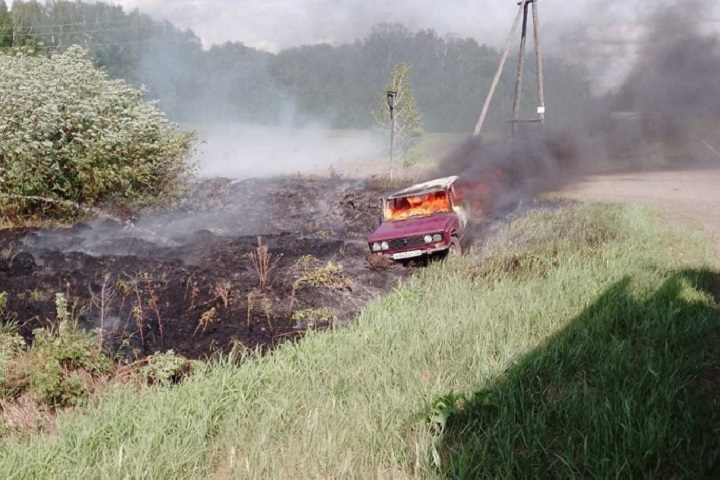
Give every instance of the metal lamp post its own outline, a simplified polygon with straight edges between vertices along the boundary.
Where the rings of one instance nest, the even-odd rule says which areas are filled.
[[[393,175],[394,156],[395,146],[395,109],[397,97],[397,91],[387,91],[387,103],[389,108],[390,116],[390,177],[392,181]]]

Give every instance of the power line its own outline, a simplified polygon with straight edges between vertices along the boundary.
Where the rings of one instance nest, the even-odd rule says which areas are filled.
[[[99,33],[128,30],[149,29],[162,29],[169,30],[168,26],[163,24],[157,24],[153,25],[141,25],[125,27],[119,27],[103,29],[93,30],[58,31],[38,33],[29,33],[17,32],[14,34],[8,34],[0,35],[0,38],[34,37],[39,37],[57,35],[73,35],[95,33]],[[178,28],[173,26],[172,29],[176,29]]]
[[[101,43],[91,42],[70,44],[66,46],[40,45],[27,45],[12,47],[0,47],[0,50],[18,50],[24,48],[52,50],[58,50],[69,47],[73,45],[78,45],[86,47],[111,46],[133,45],[140,44],[167,43],[179,43],[173,39],[156,39],[154,40],[144,40],[120,42]]]

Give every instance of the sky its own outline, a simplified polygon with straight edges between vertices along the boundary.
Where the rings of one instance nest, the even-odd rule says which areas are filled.
[[[517,0],[238,0],[113,0],[127,9],[137,8],[158,19],[166,19],[181,27],[192,29],[207,46],[228,41],[239,41],[252,47],[274,51],[303,44],[324,43],[339,44],[367,36],[372,25],[382,22],[401,23],[412,29],[433,28],[442,35],[454,34],[476,38],[480,42],[499,47],[506,38],[517,8]],[[646,0],[538,0],[543,28],[551,44],[559,40],[553,30],[564,30],[566,26],[578,25],[590,19],[603,22],[632,19],[639,5],[647,5]]]

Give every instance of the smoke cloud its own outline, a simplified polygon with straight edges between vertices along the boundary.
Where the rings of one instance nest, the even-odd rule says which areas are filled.
[[[611,169],[687,168],[710,161],[720,164],[717,146],[713,146],[720,132],[720,45],[717,33],[708,32],[703,20],[702,2],[679,2],[657,9],[641,26],[643,33],[635,62],[625,80],[613,94],[606,95],[594,111],[568,122],[570,126],[558,129],[542,129],[535,124],[525,125],[521,132],[508,140],[486,142],[481,138],[473,138],[444,160],[437,174],[460,174],[472,196],[474,184],[491,182],[494,188],[491,205],[488,198],[474,199],[484,202],[484,209],[497,212],[526,198],[531,198],[540,192],[556,188],[585,174]]]
[[[384,154],[385,145],[378,136],[370,132],[356,131],[335,132],[320,126],[310,126],[303,128],[254,126],[237,123],[190,125],[197,132],[200,143],[195,156],[199,169],[199,176],[203,178],[222,177],[236,179],[263,177],[301,173],[328,174],[331,168],[340,168],[346,164],[372,160]]]

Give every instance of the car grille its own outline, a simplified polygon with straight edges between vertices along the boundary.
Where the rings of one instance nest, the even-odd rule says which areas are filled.
[[[424,240],[424,235],[420,235],[418,236],[414,236],[403,238],[388,240],[389,247],[391,250],[416,247],[423,246],[426,244]]]

